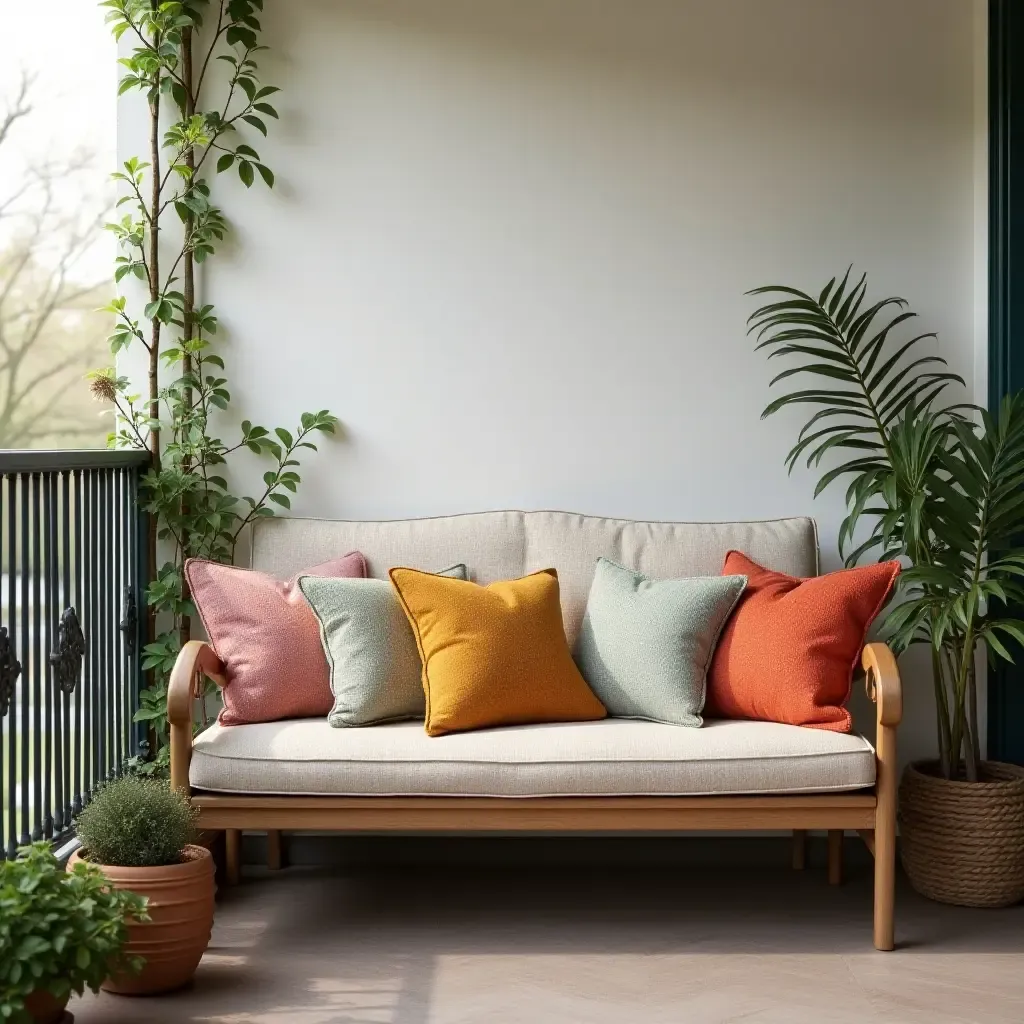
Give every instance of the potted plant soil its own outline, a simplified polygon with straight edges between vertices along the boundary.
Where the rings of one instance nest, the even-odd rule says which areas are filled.
[[[181,987],[191,980],[210,939],[214,910],[214,864],[208,849],[193,844],[195,811],[187,797],[160,781],[127,776],[105,785],[76,819],[76,831],[83,846],[70,862],[94,865],[114,888],[147,897],[148,920],[130,924],[125,953],[145,960],[138,973],[113,972],[102,984],[104,990],[121,994],[156,994]]]
[[[900,297],[866,301],[866,279],[852,279],[849,269],[841,280],[833,277],[818,295],[778,285],[755,290],[775,299],[755,310],[748,323],[760,349],[797,361],[772,382],[796,379],[795,387],[768,404],[763,416],[788,407],[813,409],[786,461],[791,470],[798,461],[824,469],[816,493],[838,480],[846,486],[847,515],[839,530],[839,548],[850,566],[867,556],[901,560],[907,568],[899,576],[897,598],[882,628],[897,653],[917,643],[929,649],[937,717],[937,758],[909,765],[901,782],[899,808],[902,865],[917,891],[936,900],[969,906],[1004,907],[1024,899],[1024,767],[981,760],[976,671],[979,658],[1012,661],[1024,645],[1024,622],[1016,615],[1024,601],[1024,391],[1005,398],[996,414],[961,403],[963,382],[933,350],[934,334],[906,331],[900,325],[914,316]]]
[[[21,849],[18,859],[0,863],[0,1021],[9,1024],[55,1024],[71,1018],[64,1012],[71,993],[82,994],[87,987],[96,993],[111,970],[127,976],[142,965],[124,951],[128,936],[128,920],[142,921],[146,919],[145,899],[133,893],[113,889],[100,871],[83,863],[65,873],[48,843],[42,842]]]

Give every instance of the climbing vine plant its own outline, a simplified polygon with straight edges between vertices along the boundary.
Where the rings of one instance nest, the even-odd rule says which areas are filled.
[[[116,421],[109,445],[149,450],[153,465],[143,480],[142,501],[151,518],[150,566],[156,568],[147,590],[151,629],[142,664],[150,678],[135,719],[149,723],[154,745],[148,771],[160,771],[166,764],[166,698],[168,677],[195,613],[184,583],[183,566],[189,556],[231,562],[242,531],[255,520],[288,508],[299,483],[300,454],[316,449],[315,436],[334,432],[337,419],[326,410],[301,413],[297,427],[269,429],[243,420],[238,436],[228,441],[216,436],[213,414],[231,403],[223,356],[217,352],[218,321],[214,306],[197,298],[196,267],[212,257],[230,229],[225,217],[211,199],[210,175],[232,172],[247,189],[258,183],[273,188],[275,177],[254,146],[279,116],[272,100],[278,89],[261,81],[259,71],[262,0],[104,0],[109,25],[116,40],[130,40],[130,55],[123,57],[119,94],[139,92],[148,109],[148,153],[127,159],[113,176],[120,188],[118,220],[108,226],[120,243],[113,277],[120,290],[135,280],[146,297],[134,303],[132,288],[114,298],[107,308],[116,320],[109,342],[113,356],[141,347],[147,367],[145,390],[137,392],[128,378],[111,368],[90,374],[93,394],[112,405]],[[260,494],[238,497],[230,492],[225,471],[229,458],[243,450],[268,461]]]

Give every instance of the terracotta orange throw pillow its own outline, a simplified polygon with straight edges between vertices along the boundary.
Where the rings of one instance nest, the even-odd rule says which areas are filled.
[[[748,576],[749,583],[734,613],[722,633],[709,673],[705,717],[757,719],[843,732],[851,729],[851,717],[845,706],[849,699],[852,675],[871,624],[883,605],[901,568],[898,562],[885,562],[803,579],[766,569],[739,552],[728,552],[722,574]]]
[[[493,726],[602,719],[607,712],[587,685],[571,657],[562,622],[557,574],[552,568],[520,579],[493,583],[487,586],[404,568],[392,568],[389,574],[415,636],[422,662],[422,680],[426,698],[425,728],[429,736]]]

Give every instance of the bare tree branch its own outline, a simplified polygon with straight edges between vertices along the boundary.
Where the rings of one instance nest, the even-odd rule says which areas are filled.
[[[29,92],[33,82],[33,77],[23,70],[17,92],[6,112],[0,119],[0,147],[5,142],[14,124],[19,120],[28,116],[32,109],[28,101]]]
[[[92,418],[93,410],[81,375],[103,358],[105,324],[91,308],[99,304],[98,283],[81,280],[76,268],[101,231],[106,212],[99,203],[89,215],[87,197],[68,192],[90,167],[90,156],[78,151],[67,158],[28,168],[11,194],[0,198],[0,217],[6,219],[5,233],[0,242],[0,447],[78,439],[100,440],[104,432]],[[12,126],[32,113],[30,98],[31,78],[24,75],[14,98],[0,119],[0,145],[10,143]]]

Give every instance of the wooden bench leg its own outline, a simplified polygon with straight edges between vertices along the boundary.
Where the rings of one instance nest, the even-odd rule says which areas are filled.
[[[267,833],[267,865],[270,870],[280,870],[284,865],[284,856],[282,834],[280,830],[269,830]]]
[[[792,833],[792,868],[795,870],[804,870],[806,865],[806,848],[807,834],[806,830],[800,829],[795,829]]]
[[[241,831],[237,829],[228,829],[225,833],[225,879],[228,886],[239,885],[241,873]]]
[[[879,773],[873,842],[874,864],[874,944],[877,950],[888,951],[894,950],[894,914],[896,859],[896,803],[895,729],[880,729],[878,746],[879,760]]]
[[[843,830],[828,830],[828,880],[830,885],[838,885],[842,883],[843,873],[843,848],[844,834]]]
[[[896,835],[894,826],[890,830],[880,826],[875,829],[874,890],[874,944],[876,949],[889,952],[894,949],[895,858]]]
[[[867,695],[876,703],[877,712],[876,749],[876,802],[874,828],[871,846],[874,857],[874,944],[876,949],[886,951],[894,950],[894,906],[897,802],[897,728],[902,718],[902,689],[897,666],[891,650],[882,644],[867,644],[862,653],[862,665],[866,674]]]

